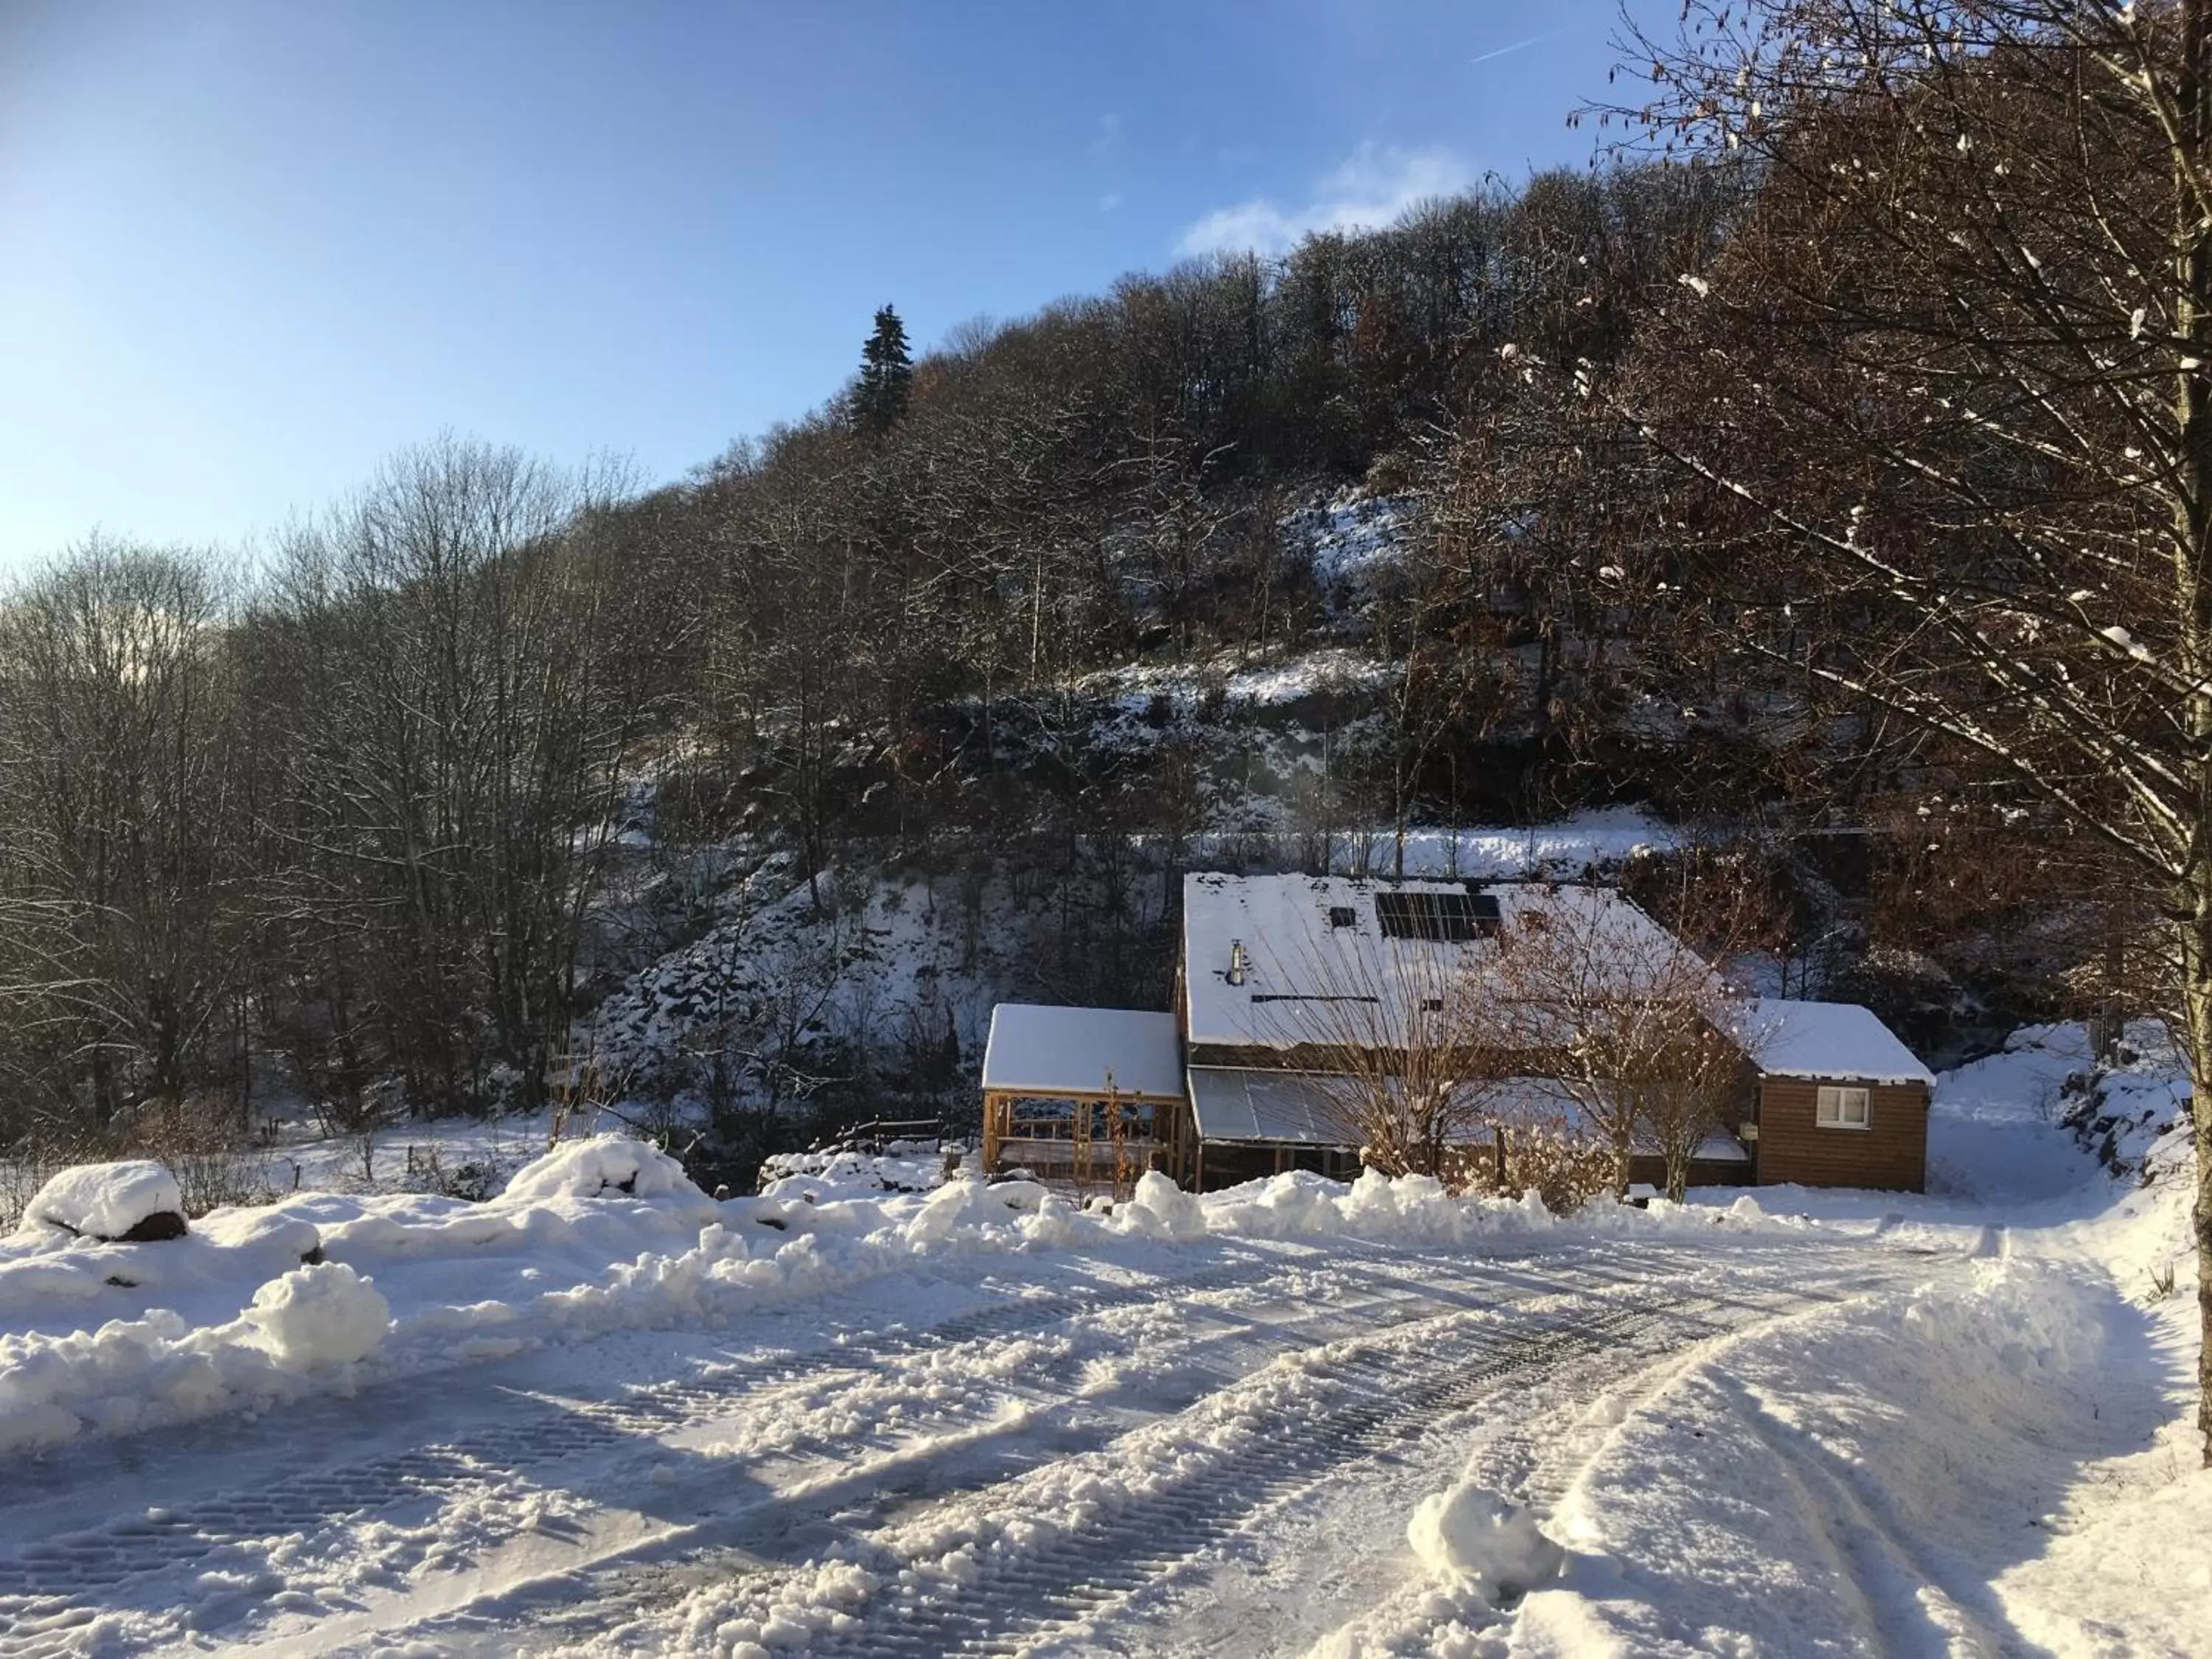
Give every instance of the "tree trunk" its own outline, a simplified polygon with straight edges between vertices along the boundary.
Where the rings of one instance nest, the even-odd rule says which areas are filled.
[[[2198,1419],[2204,1465],[2212,1468],[2212,870],[2205,852],[2208,750],[2212,749],[2212,696],[2203,690],[2212,657],[2212,388],[2201,355],[2191,355],[2179,364],[2176,399],[2180,501],[2176,585],[2185,667],[2195,684],[2185,711],[2197,774],[2197,811],[2181,906],[2184,921],[2181,953],[2192,1082],[2191,1115],[2197,1167],[2193,1224],[2198,1257],[2200,1336]],[[2183,125],[2173,181],[2177,292],[2175,331],[2201,352],[2212,343],[2212,234],[2201,211],[2199,189],[2212,154],[2212,8],[2205,0],[2185,0],[2182,9],[2182,56],[2177,99]]]
[[[2192,1221],[2198,1264],[2198,1308],[2201,1335],[2212,1329],[2212,1087],[2207,1084],[2212,1078],[2212,870],[2200,865],[2188,915],[2183,925],[2182,955],[2192,1091],[2191,1109],[2197,1164],[2197,1185]],[[2201,1342],[2198,1366],[2199,1406],[2197,1419],[2206,1465],[2212,1468],[2212,1341]]]

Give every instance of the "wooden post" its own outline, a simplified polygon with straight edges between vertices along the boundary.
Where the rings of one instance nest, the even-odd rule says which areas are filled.
[[[1094,1101],[1088,1097],[1075,1102],[1071,1128],[1071,1176],[1079,1199],[1086,1198],[1093,1176],[1092,1154]]]
[[[1493,1124],[1493,1187],[1499,1194],[1504,1194],[1506,1178],[1507,1156],[1505,1129],[1502,1124]]]

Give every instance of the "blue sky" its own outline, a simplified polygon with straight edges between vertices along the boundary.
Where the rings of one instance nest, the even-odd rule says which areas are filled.
[[[1218,242],[1279,247],[1314,224],[1381,221],[1418,196],[1589,157],[1593,136],[1564,126],[1568,109],[1605,89],[1615,0],[1197,3],[567,3],[565,0],[0,0],[0,568],[16,568],[100,528],[150,541],[236,544],[351,487],[391,450],[449,428],[572,461],[612,451],[653,481],[678,477],[739,435],[804,413],[850,372],[876,305],[896,303],[919,345],[977,313],[1009,317]]]

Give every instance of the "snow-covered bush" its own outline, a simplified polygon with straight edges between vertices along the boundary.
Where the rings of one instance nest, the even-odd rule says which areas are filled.
[[[149,1242],[180,1237],[186,1231],[182,1196],[176,1179],[165,1166],[147,1159],[82,1165],[64,1170],[48,1180],[27,1206],[19,1231],[54,1231],[103,1241]]]
[[[1498,1177],[1492,1146],[1479,1144],[1451,1149],[1443,1175],[1454,1190],[1511,1197],[1535,1191],[1547,1207],[1556,1213],[1570,1213],[1613,1186],[1615,1172],[1613,1152],[1600,1139],[1541,1124],[1516,1126],[1507,1135],[1503,1180]]]
[[[538,1202],[558,1197],[592,1198],[605,1196],[659,1197],[671,1195],[704,1198],[687,1177],[679,1161],[659,1149],[621,1134],[605,1133],[562,1144],[516,1172],[507,1183],[502,1198],[509,1204]]]

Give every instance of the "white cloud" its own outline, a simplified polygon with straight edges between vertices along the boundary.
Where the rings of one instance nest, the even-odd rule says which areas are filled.
[[[1121,192],[1115,191],[1108,192],[1100,198],[1097,205],[1100,212],[1111,212],[1116,210],[1123,204],[1124,198]]]
[[[1304,203],[1287,208],[1264,196],[1214,210],[1190,227],[1178,241],[1177,251],[1186,256],[1226,251],[1285,252],[1307,233],[1386,225],[1422,199],[1461,192],[1475,181],[1473,168],[1450,151],[1439,148],[1410,149],[1363,142],[1345,161],[1317,179]]]

